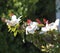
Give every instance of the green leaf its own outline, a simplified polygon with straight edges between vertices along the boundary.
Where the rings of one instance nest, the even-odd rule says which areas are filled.
[[[14,37],[16,37],[17,33],[17,31],[14,32]]]

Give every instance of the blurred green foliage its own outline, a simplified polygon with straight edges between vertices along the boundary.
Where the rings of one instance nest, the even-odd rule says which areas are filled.
[[[42,18],[47,18],[50,22],[55,20],[55,0],[46,0],[44,1],[44,0],[10,0],[8,1],[8,0],[5,0],[3,1],[3,0],[0,0],[0,17],[5,17],[5,18],[9,18],[9,13],[13,11],[17,16],[23,15],[23,20],[30,18],[30,19],[34,20],[33,18],[39,18],[42,19]],[[50,18],[52,18],[50,19]],[[51,20],[51,19],[53,19]]]
[[[60,33],[58,31],[52,30],[54,31],[50,31],[40,34],[39,33],[39,32],[34,33],[36,34],[29,34],[26,36],[26,40],[33,43],[34,45],[42,51],[48,53],[60,53],[60,40],[59,42],[60,38]],[[42,48],[42,46],[43,46],[43,47]]]

